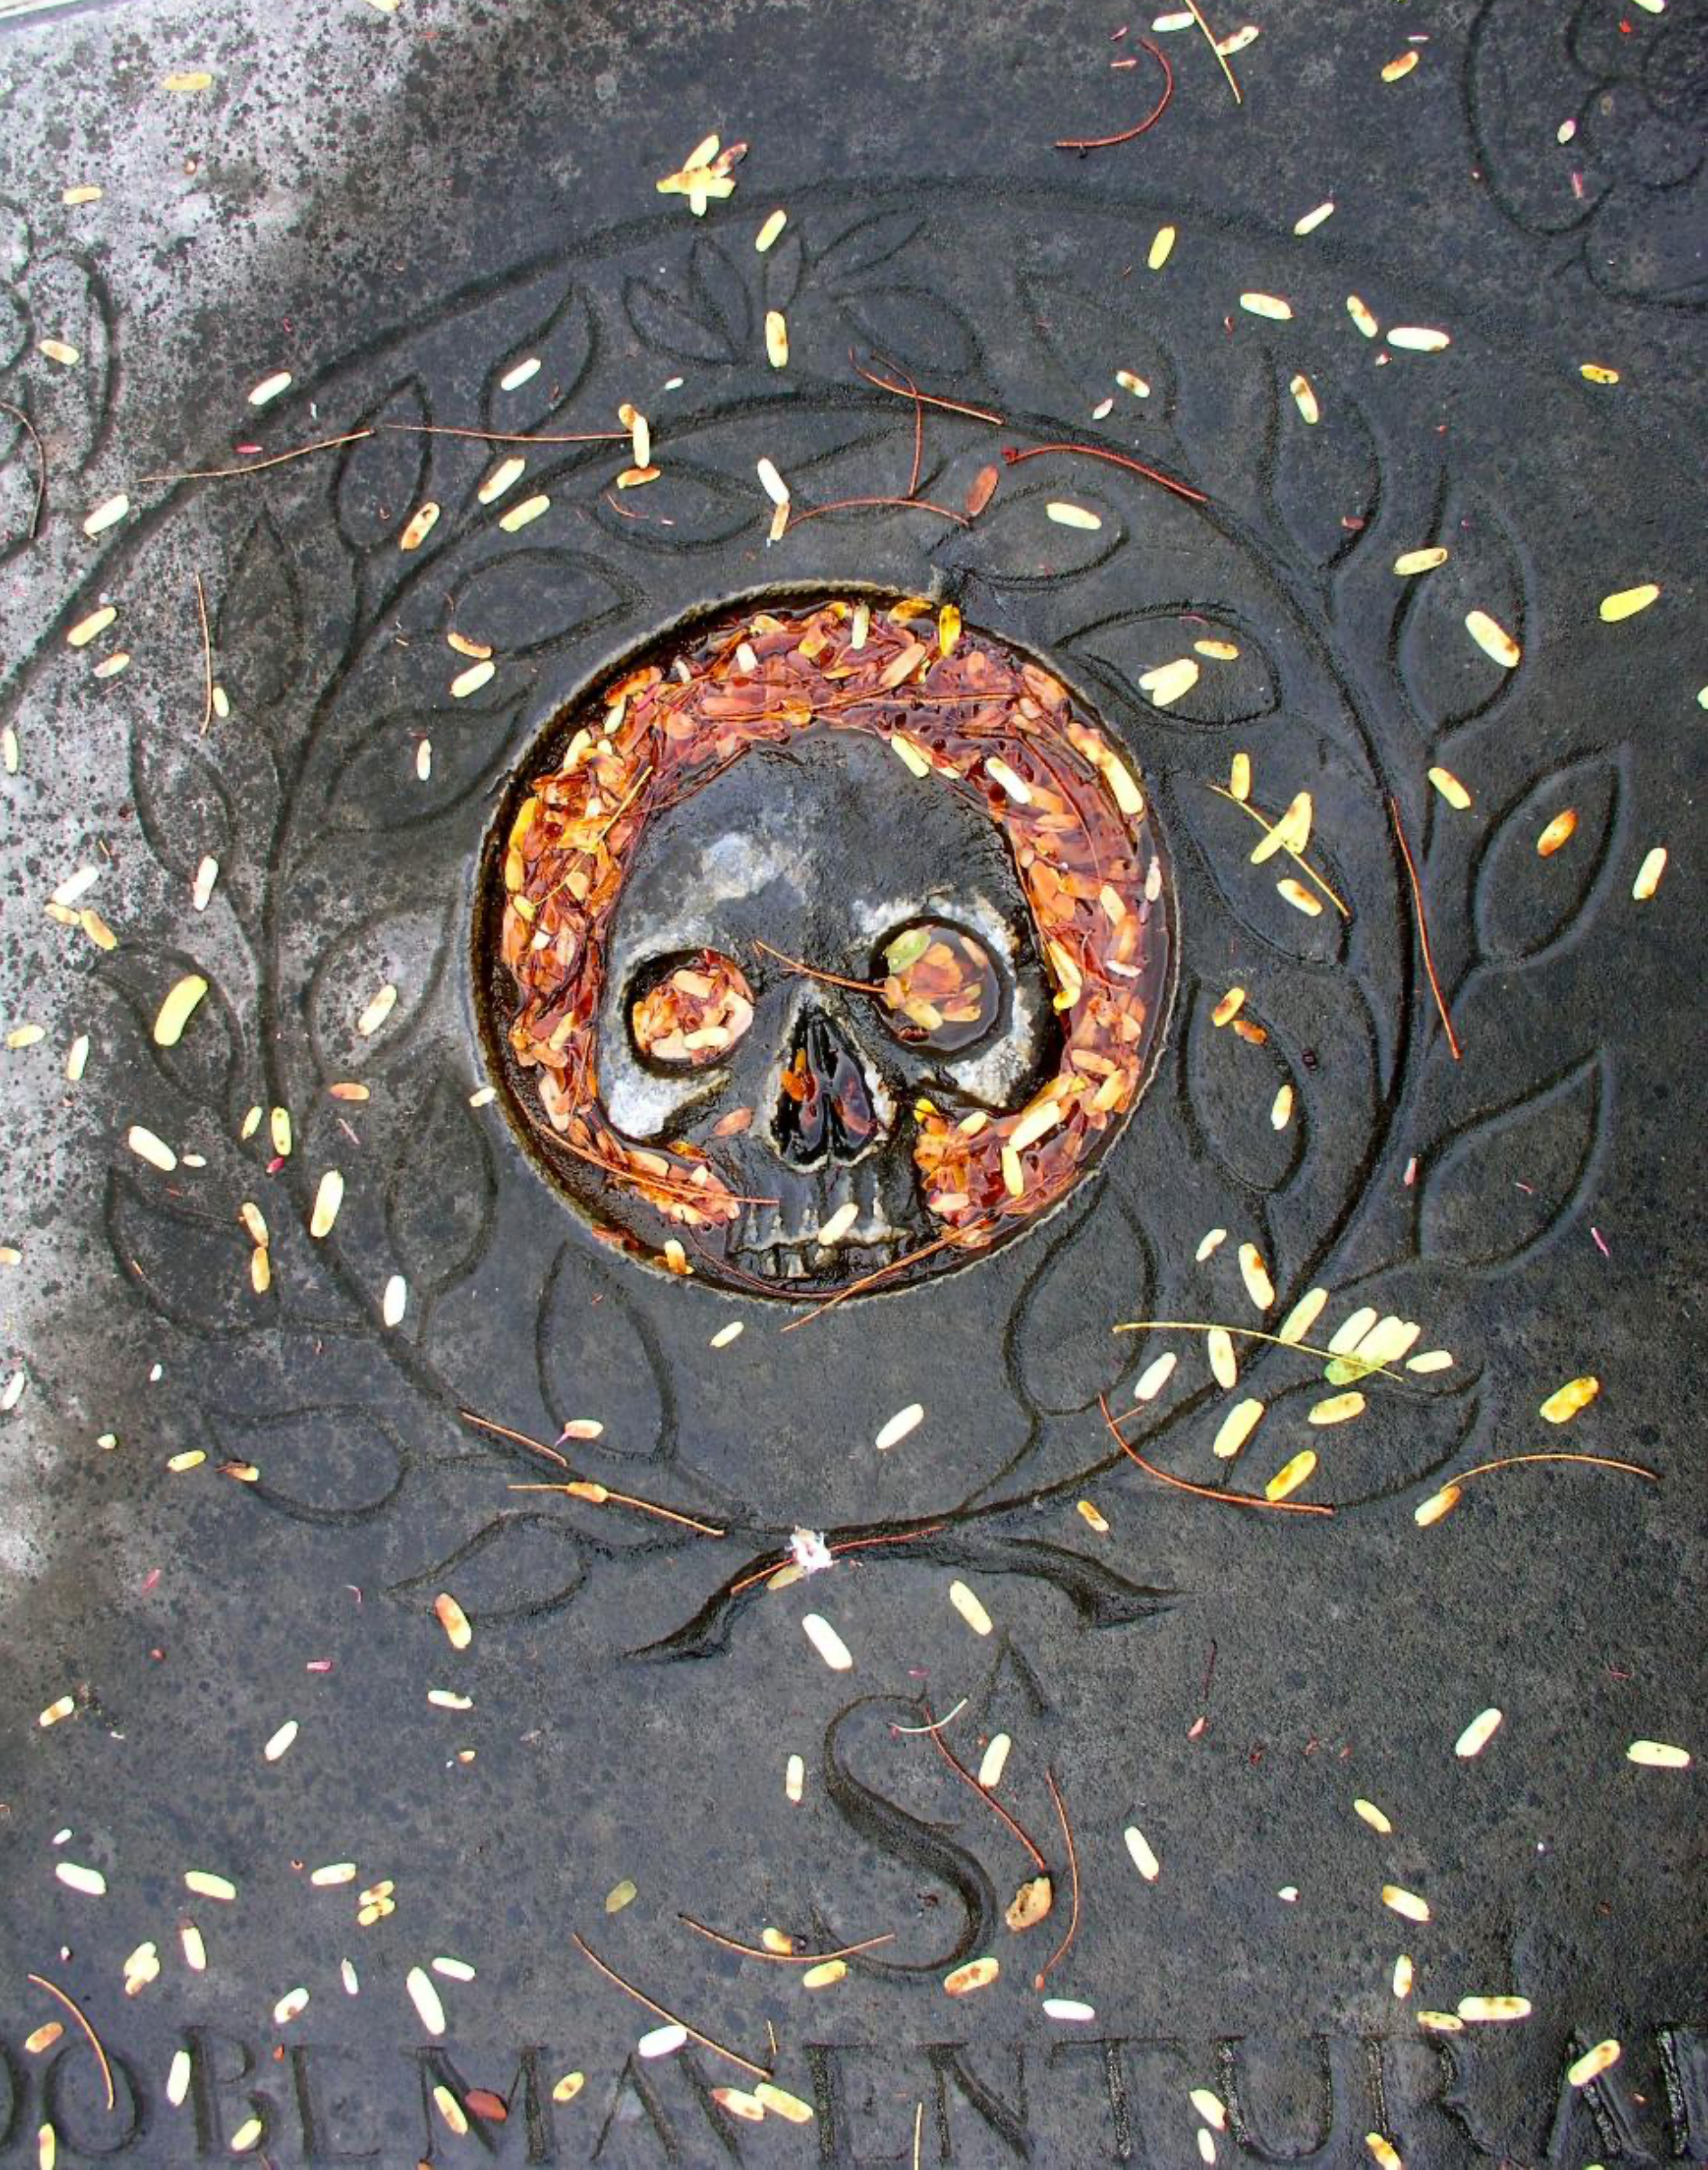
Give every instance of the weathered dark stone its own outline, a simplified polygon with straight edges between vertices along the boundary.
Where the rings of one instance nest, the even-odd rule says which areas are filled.
[[[1239,106],[1198,31],[1154,33],[1175,71],[1145,136],[1081,157],[1150,109],[1149,20],[1032,6],[54,12],[0,29],[3,776],[14,907],[0,962],[7,1032],[0,2162],[1183,2165],[1223,2103],[1216,2159],[1343,2165],[1708,2160],[1694,1772],[1631,1763],[1638,1739],[1699,1746],[1694,891],[1701,7],[1273,8],[1232,58]],[[481,841],[527,748],[620,660],[691,614],[791,589],[916,593],[1045,659],[1095,707],[1147,777],[1175,889],[1180,979],[1154,1081],[1118,1139],[1049,1222],[964,1271],[851,1302],[787,1334],[775,1300],[669,1280],[600,1245],[494,1106],[470,935]],[[1268,1329],[1311,1287],[1331,1291],[1315,1339],[1359,1308],[1417,1321],[1452,1366],[1362,1382],[1367,1408],[1335,1428],[1306,1413],[1349,1382],[1248,1341],[1230,1396],[1200,1337],[1120,1322],[1219,1319]],[[1072,440],[1163,470],[1207,503],[1070,452],[1009,466],[970,530],[916,510],[851,511],[765,542],[773,460],[802,507],[907,485],[913,404],[861,381],[878,355],[925,390],[1007,419],[925,410],[920,488],[950,506],[1001,450]],[[599,1976],[571,1937],[814,2108],[802,2127],[732,2119],[711,2091],[754,2075],[694,2043],[652,2063],[633,2054],[654,2019]],[[1297,1451],[1332,1517],[1232,1510],[1126,1461],[1098,1408],[1166,1349],[1174,1376],[1123,1428],[1170,1475],[1255,1497]],[[658,481],[619,496],[622,443],[526,445],[527,478],[489,506],[496,453],[439,430],[616,429],[631,401],[650,416]],[[1246,751],[1272,820],[1302,790],[1314,804],[1306,858],[1339,900],[1307,918],[1222,786]],[[1050,1916],[1003,1926],[1027,1849],[917,1729],[971,1767],[1013,1738],[1000,1799],[1046,1856]],[[887,1933],[816,1993],[678,1918],[818,1950]],[[751,141],[702,221],[653,186],[712,127]],[[725,1532],[516,1490],[569,1473],[460,1413],[551,1444],[576,1477]],[[1479,1476],[1449,1517],[1414,1511],[1456,1473],[1547,1450],[1617,1457],[1661,1481],[1558,1463]],[[1415,855],[1462,1061],[1425,979],[1392,806]],[[832,1572],[771,1591],[798,1527],[858,1547]],[[251,480],[143,481],[375,430]],[[152,1042],[162,996],[187,971],[211,983],[179,1045]],[[39,907],[85,863],[104,947]],[[110,2114],[93,2056],[33,1972],[86,2010],[114,2059]],[[1466,1996],[1521,1995],[1530,2017],[1419,2028]],[[432,2037],[410,1969],[463,1960]],[[485,2089],[508,2107],[457,2140],[434,2106]],[[1231,1461],[1210,1446],[1230,1399],[1267,1404]],[[467,699],[453,629],[494,647],[498,670]],[[1599,1396],[1563,1428],[1537,1411],[1580,1375]],[[941,1977],[986,1951],[1001,1979],[963,2000]],[[824,1614],[853,1651],[827,1671],[800,1625]],[[1523,646],[1504,670],[1471,640],[1485,611]],[[1146,675],[1213,644],[1164,709]],[[1254,1245],[1276,1291],[1261,1318],[1237,1262]],[[325,1240],[308,1233],[319,1177],[346,1192]],[[1614,623],[1603,596],[1654,581],[1654,606]],[[139,1123],[182,1156],[168,1174],[126,1143]],[[1453,1745],[1489,1706],[1504,1718],[1474,1761]],[[1618,2062],[1574,2089],[1568,2068],[1613,2037]],[[89,539],[82,521],[122,488],[131,511]],[[358,1926],[358,1895],[386,1880],[396,1910]],[[125,1960],[157,1946],[160,1975],[124,1994]],[[105,601],[119,615],[88,647],[64,636]],[[1646,903],[1631,888],[1650,849],[1672,854]],[[515,534],[498,516],[536,490],[550,508]],[[767,311],[786,315],[790,361],[768,366]],[[1425,1895],[1422,1925],[1382,1904],[1384,1885]],[[420,504],[442,507],[421,548],[398,538]],[[1539,834],[1568,807],[1577,832],[1551,857]],[[186,1870],[236,1886],[231,1904],[185,1887]]]

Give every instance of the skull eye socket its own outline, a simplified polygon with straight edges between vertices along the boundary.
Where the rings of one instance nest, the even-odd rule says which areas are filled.
[[[750,1028],[754,1012],[752,989],[737,964],[720,953],[709,949],[665,962],[647,975],[650,983],[631,1007],[631,1028],[637,1050],[647,1061],[674,1067],[700,1068],[722,1061]]]
[[[878,952],[887,1023],[899,1040],[944,1054],[961,1053],[984,1038],[995,1023],[1001,1005],[1001,988],[995,967],[985,948],[966,932],[940,921],[917,922],[896,933]]]

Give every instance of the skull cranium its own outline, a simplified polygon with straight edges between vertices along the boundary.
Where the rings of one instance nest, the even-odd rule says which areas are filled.
[[[748,1205],[727,1238],[727,1255],[746,1275],[797,1288],[869,1271],[932,1240],[906,1116],[921,1094],[955,1116],[1020,1107],[1047,1073],[1060,1037],[1030,914],[1001,838],[980,812],[946,792],[925,794],[879,742],[826,734],[750,756],[655,823],[640,844],[613,924],[599,1028],[599,1075],[605,1110],[622,1134],[644,1140],[683,1137],[714,1150],[742,1195],[777,1203]],[[636,1007],[671,972],[704,973],[733,966],[751,996],[751,1020],[717,1061],[699,1063],[645,1052],[633,1028]],[[956,937],[962,955],[985,959],[967,1033],[925,1030],[883,996],[890,956],[919,935]],[[751,1119],[738,1130],[719,1127],[745,1109]]]

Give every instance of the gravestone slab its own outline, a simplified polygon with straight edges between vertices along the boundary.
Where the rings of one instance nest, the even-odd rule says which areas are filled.
[[[578,2164],[1559,2165],[1708,2159],[1699,1852],[1700,1307],[1694,1026],[1703,15],[1694,2],[1271,10],[1247,24],[1066,7],[597,10],[317,0],[268,17],[151,0],[33,14],[0,28],[0,510],[6,886],[1,1753],[0,2163]]]

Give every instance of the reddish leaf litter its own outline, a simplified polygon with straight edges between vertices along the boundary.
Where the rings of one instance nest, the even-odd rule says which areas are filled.
[[[554,769],[536,778],[512,824],[503,859],[502,959],[517,987],[508,1044],[535,1085],[533,1113],[571,1152],[627,1186],[657,1213],[660,1241],[676,1226],[711,1237],[737,1219],[743,1201],[717,1168],[716,1138],[640,1145],[621,1134],[601,1103],[595,1057],[607,935],[636,846],[649,823],[758,747],[788,745],[812,732],[854,732],[880,739],[930,788],[954,790],[981,808],[1007,837],[1033,912],[1064,1033],[1058,1071],[1025,1109],[957,1119],[921,1102],[914,1149],[928,1209],[947,1240],[975,1245],[1048,1209],[1069,1186],[1138,1094],[1154,1013],[1162,870],[1145,830],[1143,792],[1111,741],[1077,710],[1059,681],[969,631],[935,624],[916,600],[878,610],[840,599],[803,611],[727,619],[687,642],[669,674],[651,664],[621,677],[585,714]],[[751,989],[736,962],[708,956],[643,1004],[636,1023],[688,1062],[722,1054],[751,1016]],[[985,961],[939,942],[897,960],[877,992],[905,1037],[945,1028],[976,1004]]]

